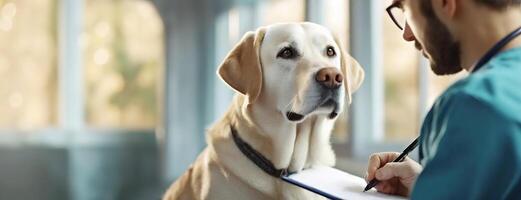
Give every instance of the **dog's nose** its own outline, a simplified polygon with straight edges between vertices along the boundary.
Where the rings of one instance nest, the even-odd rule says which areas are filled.
[[[342,83],[343,77],[342,73],[336,68],[332,67],[327,67],[318,71],[315,78],[318,83],[330,89],[335,89],[340,87]]]

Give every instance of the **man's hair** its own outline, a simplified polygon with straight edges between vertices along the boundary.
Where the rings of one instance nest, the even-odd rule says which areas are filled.
[[[510,6],[517,6],[521,5],[521,0],[473,0],[476,2],[485,5],[489,7],[497,10],[501,10],[506,8]]]
[[[521,0],[474,0],[475,2],[496,10],[501,10],[505,9],[510,6],[521,6]],[[421,0],[420,5],[423,12],[430,12],[427,14],[434,14],[432,10],[432,5],[430,0]]]

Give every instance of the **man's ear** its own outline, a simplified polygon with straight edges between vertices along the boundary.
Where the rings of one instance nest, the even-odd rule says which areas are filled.
[[[260,46],[265,34],[265,28],[260,28],[255,32],[247,32],[240,41],[225,58],[223,62],[220,66],[217,72],[220,78],[236,91],[248,97],[249,104],[253,103],[259,97],[262,87],[262,71],[260,59]]]
[[[352,94],[359,89],[365,77],[365,73],[363,69],[359,63],[345,51],[342,45],[336,37],[335,40],[340,50],[341,62],[341,69],[344,76],[344,86],[346,94],[348,104],[352,103]]]
[[[438,17],[439,18],[443,20],[442,18],[447,19],[453,19],[455,16],[460,2],[457,0],[437,0],[430,2],[432,7],[432,8]]]

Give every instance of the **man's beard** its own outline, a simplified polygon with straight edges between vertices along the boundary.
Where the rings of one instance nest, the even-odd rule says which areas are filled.
[[[446,27],[437,17],[432,11],[432,15],[428,14],[425,15],[427,22],[427,27],[425,31],[424,42],[423,47],[426,52],[430,55],[430,60],[431,68],[434,73],[438,75],[448,75],[457,73],[462,70],[461,66],[460,44],[452,36],[449,31]],[[416,41],[416,48],[421,48],[421,45]]]

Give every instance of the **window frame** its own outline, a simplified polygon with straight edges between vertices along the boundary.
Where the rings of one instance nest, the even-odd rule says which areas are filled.
[[[245,32],[252,30],[259,26],[258,13],[264,7],[262,2],[249,2],[230,4],[214,1],[206,2],[203,11],[197,12],[187,11],[186,8],[196,8],[201,7],[200,2],[184,1],[179,5],[173,6],[171,11],[162,13],[163,20],[165,21],[167,56],[166,72],[164,76],[165,86],[164,91],[164,101],[165,110],[163,114],[163,122],[161,134],[164,139],[163,172],[163,185],[168,185],[185,171],[205,146],[205,130],[227,110],[235,93],[216,76],[216,71],[223,59],[236,42],[240,39]],[[198,46],[199,52],[186,52],[185,46]],[[239,22],[239,26],[230,31],[229,27],[230,22]],[[169,38],[169,31],[175,30],[185,30],[182,34],[173,34]],[[201,73],[207,81],[204,85],[197,82]],[[169,3],[165,5],[155,5],[159,7],[166,7]],[[185,55],[175,54],[184,51]],[[198,91],[188,94],[187,91]],[[232,15],[228,9],[232,9]],[[192,108],[198,108],[195,112]],[[181,66],[190,66],[189,68]],[[191,79],[186,77],[195,77]]]
[[[139,137],[146,138],[155,137],[156,127],[150,128],[94,128],[86,126],[84,80],[84,67],[82,57],[82,52],[81,43],[83,28],[84,0],[77,1],[59,1],[58,19],[58,50],[57,54],[58,62],[58,82],[57,86],[58,94],[58,109],[51,112],[58,112],[57,124],[44,128],[40,128],[32,130],[19,130],[14,128],[4,129],[0,130],[0,146],[21,146],[34,144],[60,148],[69,148],[73,143],[89,145],[115,143],[128,140],[123,137],[117,136],[120,133],[130,133]],[[110,141],[104,141],[100,138],[110,138]],[[114,134],[114,136],[106,136],[107,133]]]
[[[82,49],[79,42],[83,28],[84,1],[61,1],[59,10],[60,14],[59,19],[59,52],[58,56],[59,62],[58,69],[59,79],[58,83],[59,105],[58,117],[59,115],[58,127],[69,130],[81,130],[85,125],[84,91],[83,80]]]
[[[385,119],[384,113],[385,109],[384,104],[385,99],[384,94],[384,72],[382,60],[383,56],[383,45],[381,37],[382,27],[382,15],[385,9],[380,1],[376,0],[369,0],[365,1],[350,1],[350,26],[355,28],[350,29],[350,46],[352,56],[357,59],[364,68],[366,74],[364,83],[358,92],[354,95],[352,113],[350,113],[350,121],[353,125],[352,136],[349,142],[351,155],[356,159],[366,160],[372,153],[390,151],[401,151],[407,146],[410,141],[385,141]],[[421,123],[427,110],[427,99],[429,82],[428,79],[428,61],[421,57],[418,71],[419,107],[417,115]],[[417,158],[417,152],[410,153],[412,158]]]

